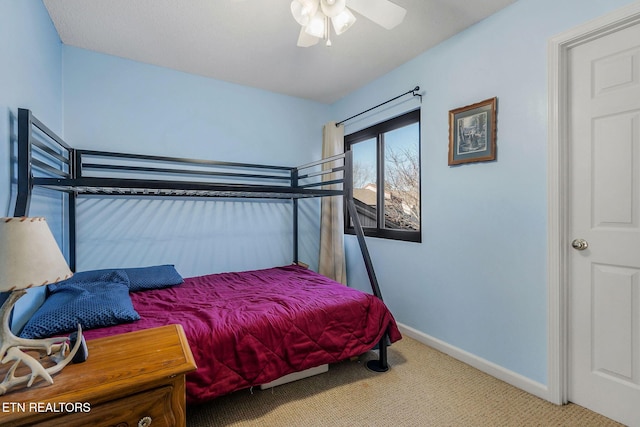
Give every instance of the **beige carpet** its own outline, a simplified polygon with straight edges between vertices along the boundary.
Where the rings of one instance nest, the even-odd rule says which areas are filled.
[[[396,427],[415,426],[581,426],[615,426],[619,424],[576,405],[556,406],[509,385],[412,339],[406,337],[389,348],[390,371],[381,374],[371,372],[364,367],[363,362],[377,355],[369,352],[357,361],[348,361],[330,366],[329,372],[263,391],[258,388],[239,392],[219,398],[208,404],[189,407],[187,411],[187,425],[191,427],[220,426],[388,426]]]

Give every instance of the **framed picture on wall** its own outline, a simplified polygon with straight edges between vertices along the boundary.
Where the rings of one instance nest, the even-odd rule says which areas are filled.
[[[497,98],[495,97],[474,104],[449,111],[449,148],[448,165],[454,165],[475,162],[491,161],[496,159],[496,126]]]

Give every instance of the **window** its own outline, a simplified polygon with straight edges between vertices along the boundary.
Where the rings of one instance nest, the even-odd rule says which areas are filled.
[[[353,151],[353,183],[354,201],[365,235],[370,236],[417,242],[421,242],[420,161],[420,110],[416,110],[346,136],[344,149]],[[353,224],[348,217],[345,223],[345,233],[355,234]]]

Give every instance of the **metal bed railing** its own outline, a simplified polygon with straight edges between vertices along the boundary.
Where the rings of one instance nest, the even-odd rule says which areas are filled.
[[[338,195],[343,195],[341,190],[327,189],[328,184],[343,184],[344,177],[323,183],[321,177],[332,172],[345,170],[345,166],[335,167],[325,171],[303,172],[308,168],[329,163],[329,160],[300,167],[288,167],[152,156],[72,149],[72,156],[75,160],[74,172],[60,176],[33,177],[33,185],[64,191],[72,191],[80,195],[129,195],[207,197],[298,198]],[[339,160],[346,162],[346,156],[342,155]],[[40,165],[32,165],[32,169],[40,169]]]
[[[345,206],[353,224],[370,282],[373,295],[383,299],[365,241],[362,228],[353,199],[351,151],[296,167],[227,162],[77,149],[71,147],[26,109],[18,109],[18,179],[15,216],[27,216],[33,188],[37,187],[68,193],[69,266],[75,271],[76,255],[76,198],[83,196],[187,197],[226,198],[291,199],[293,206],[293,261],[298,263],[298,200],[304,198],[336,196],[344,196]],[[380,359],[368,364],[372,370],[387,371],[386,333],[379,345]]]
[[[299,198],[344,195],[343,189],[329,188],[333,184],[343,185],[350,158],[346,153],[297,167],[292,167],[202,160],[75,149],[71,148],[32,116],[30,127],[25,116],[23,131],[19,131],[19,185],[20,209],[28,208],[29,189],[35,186],[84,195],[119,195],[215,197]],[[340,172],[341,177],[323,181],[323,176]],[[340,166],[325,167],[336,162],[343,162]]]

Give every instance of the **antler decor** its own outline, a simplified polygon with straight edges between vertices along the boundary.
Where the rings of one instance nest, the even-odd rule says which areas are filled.
[[[78,324],[78,339],[73,349],[69,352],[68,338],[29,339],[19,338],[13,334],[9,325],[9,317],[16,302],[26,293],[25,289],[56,283],[69,278],[72,274],[44,217],[10,217],[0,219],[0,292],[12,292],[0,308],[0,360],[2,364],[13,363],[0,385],[0,396],[15,387],[26,384],[29,388],[39,378],[43,379],[49,384],[53,383],[52,375],[60,371],[71,361],[82,344],[81,328]],[[29,368],[32,373],[23,375]],[[45,368],[43,362],[50,366]],[[25,366],[20,368],[21,363]]]
[[[42,339],[31,339],[19,338],[12,333],[8,325],[8,316],[17,300],[25,294],[24,289],[12,292],[0,309],[2,313],[0,335],[0,360],[2,364],[13,362],[13,364],[0,384],[0,395],[4,394],[12,388],[26,384],[29,388],[39,376],[49,384],[53,383],[52,375],[61,371],[74,357],[81,345],[82,331],[78,324],[78,338],[73,348],[69,351],[68,337],[61,337]],[[30,370],[30,374],[15,376],[21,362]],[[48,358],[54,365],[45,369],[41,362]],[[40,356],[39,361],[26,351],[38,352]]]

